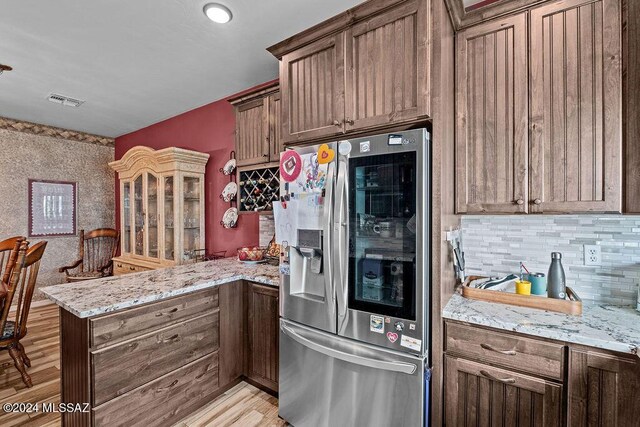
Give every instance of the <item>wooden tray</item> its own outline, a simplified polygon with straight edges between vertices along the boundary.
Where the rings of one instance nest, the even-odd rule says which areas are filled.
[[[533,295],[521,295],[516,293],[474,288],[468,286],[471,281],[484,278],[483,276],[469,276],[463,285],[462,290],[462,295],[467,298],[485,301],[519,306],[557,312],[572,315],[582,315],[582,302],[578,295],[570,287],[566,287],[567,299],[563,300]]]

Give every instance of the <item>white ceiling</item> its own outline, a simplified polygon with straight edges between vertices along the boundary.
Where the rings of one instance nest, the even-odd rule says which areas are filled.
[[[133,131],[277,77],[277,61],[264,48],[354,6],[362,0],[218,0],[230,8],[234,16],[230,23],[222,25],[209,21],[201,10],[208,0],[55,0],[3,0],[0,9],[0,62],[15,69],[0,76],[0,116],[29,121],[113,137]],[[45,100],[51,92],[85,100],[85,104],[77,108],[62,106]]]

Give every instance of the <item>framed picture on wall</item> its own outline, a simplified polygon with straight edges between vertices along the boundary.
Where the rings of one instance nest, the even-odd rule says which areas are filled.
[[[71,182],[40,180],[29,179],[28,183],[29,187],[28,196],[29,237],[60,236],[76,235],[76,213],[77,183]]]

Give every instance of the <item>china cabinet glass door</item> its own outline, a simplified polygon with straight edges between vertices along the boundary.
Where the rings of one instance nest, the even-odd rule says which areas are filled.
[[[134,204],[134,217],[135,225],[134,229],[135,243],[135,254],[143,256],[144,254],[144,210],[143,187],[143,176],[139,175],[134,181],[133,189],[134,188],[133,196]]]
[[[200,249],[200,209],[201,198],[200,189],[200,178],[186,176],[183,182],[183,260],[189,260],[195,257],[194,251]]]
[[[169,260],[174,260],[174,243],[175,239],[174,232],[174,180],[173,176],[164,177],[164,259]]]
[[[158,177],[149,172],[147,175],[147,212],[148,246],[148,256],[151,258],[158,258]]]
[[[128,182],[123,182],[123,193],[122,197],[123,209],[123,233],[122,231],[123,239],[123,252],[127,253],[131,253],[131,197],[130,199],[131,191],[131,184]]]

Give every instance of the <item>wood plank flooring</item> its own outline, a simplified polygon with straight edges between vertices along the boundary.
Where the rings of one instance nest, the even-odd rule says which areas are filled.
[[[34,386],[30,389],[24,385],[7,351],[0,351],[0,404],[20,402],[39,403],[49,402],[58,403],[60,399],[60,372],[59,329],[58,306],[51,304],[31,308],[29,317],[27,337],[22,341],[26,351],[32,362],[32,367],[27,370],[32,378]],[[253,386],[243,382],[226,392],[208,405],[177,424],[181,427],[220,426],[283,426],[287,424],[277,416],[277,399]],[[60,416],[54,413],[6,414],[0,408],[0,426],[36,426],[41,427],[60,426]]]

